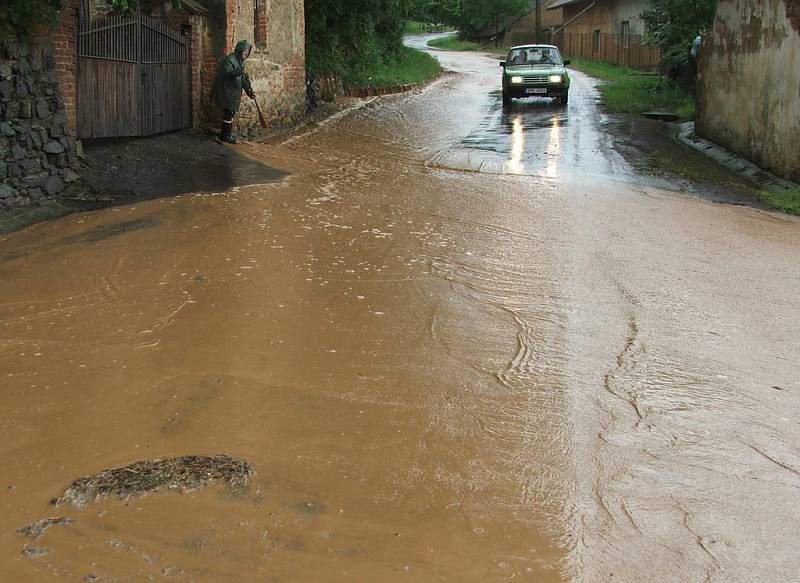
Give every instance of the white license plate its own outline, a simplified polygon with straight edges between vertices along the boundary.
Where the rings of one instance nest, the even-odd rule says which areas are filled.
[[[547,88],[526,88],[525,91],[526,94],[546,94],[547,92]]]

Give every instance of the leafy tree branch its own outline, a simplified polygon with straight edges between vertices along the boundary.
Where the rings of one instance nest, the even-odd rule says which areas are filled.
[[[649,42],[661,50],[663,67],[668,71],[681,69],[687,65],[689,60],[689,52],[693,41],[698,35],[706,33],[712,27],[716,10],[717,0],[651,0],[649,9],[641,14],[645,26]]]
[[[53,26],[57,21],[59,11],[63,5],[63,0],[4,0],[0,6],[0,38],[15,37],[25,40],[31,38],[41,26]]]

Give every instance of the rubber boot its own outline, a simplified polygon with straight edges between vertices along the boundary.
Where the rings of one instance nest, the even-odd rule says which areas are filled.
[[[223,120],[221,127],[220,138],[222,142],[232,144],[238,144],[237,140],[232,135],[232,123],[227,123]]]

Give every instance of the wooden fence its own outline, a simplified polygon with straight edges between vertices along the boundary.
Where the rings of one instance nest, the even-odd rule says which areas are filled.
[[[607,62],[637,69],[653,70],[658,68],[660,60],[660,51],[656,48],[645,43],[640,35],[625,35],[594,32],[596,33],[561,33],[555,36],[545,35],[544,43],[557,45],[565,58],[581,58]]]
[[[190,74],[188,60],[188,38],[138,11],[131,15],[114,15],[93,21],[89,17],[87,0],[81,2],[78,36],[78,136],[82,138],[101,138],[131,136],[146,136],[191,127],[191,115]]]

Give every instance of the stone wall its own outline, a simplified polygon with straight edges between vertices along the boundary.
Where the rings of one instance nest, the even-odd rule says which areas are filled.
[[[67,184],[79,178],[74,170],[77,163],[76,143],[68,134],[67,117],[63,98],[59,95],[53,44],[31,47],[12,40],[0,45],[0,211],[32,204],[46,196],[54,197],[60,194]]]
[[[698,92],[697,133],[790,180],[800,181],[800,45],[800,0],[720,0],[712,33],[705,39],[701,51]]]

